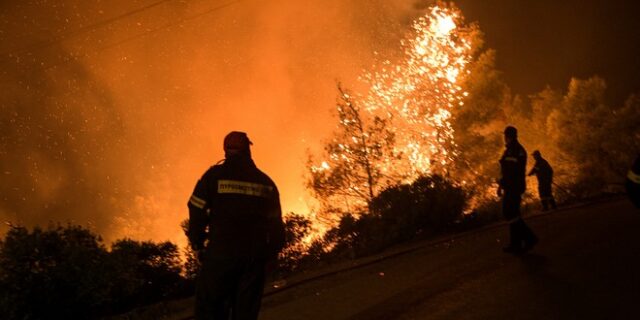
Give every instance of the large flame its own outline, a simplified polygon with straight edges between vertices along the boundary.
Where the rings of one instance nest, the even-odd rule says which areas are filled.
[[[458,151],[454,141],[454,132],[451,122],[454,109],[463,104],[463,99],[469,94],[461,88],[462,79],[468,72],[468,65],[472,56],[472,37],[471,28],[465,27],[460,11],[454,7],[435,5],[424,15],[413,22],[407,36],[401,43],[402,55],[397,61],[383,60],[361,77],[369,89],[364,94],[353,97],[342,91],[341,100],[357,99],[361,105],[361,117],[369,120],[381,118],[394,141],[392,150],[381,157],[377,157],[372,164],[384,177],[375,188],[379,191],[390,185],[413,181],[420,175],[447,172]],[[335,168],[350,168],[349,162],[368,148],[367,144],[358,144],[358,139],[369,139],[365,132],[364,138],[355,136],[340,144],[309,170],[314,174],[329,172]],[[368,189],[370,185],[361,181],[352,181],[346,191],[353,195]],[[345,128],[353,124],[353,119],[341,117],[339,125]],[[365,205],[361,198],[349,200],[351,204]],[[338,113],[344,115],[343,110],[339,104]],[[352,147],[346,146],[352,141]]]
[[[414,21],[409,38],[402,42],[404,53],[403,61],[393,64],[388,61],[383,62],[381,69],[367,74],[363,77],[369,84],[371,88],[366,97],[369,112],[379,115],[383,115],[392,120],[392,128],[397,139],[396,152],[400,155],[405,155],[400,162],[393,161],[393,167],[385,170],[399,170],[404,172],[409,181],[421,174],[444,171],[457,152],[453,139],[454,131],[450,123],[452,111],[455,107],[463,104],[463,99],[467,94],[460,85],[460,79],[468,72],[466,68],[471,58],[471,40],[467,32],[460,27],[464,22],[458,9],[433,6],[426,15]]]

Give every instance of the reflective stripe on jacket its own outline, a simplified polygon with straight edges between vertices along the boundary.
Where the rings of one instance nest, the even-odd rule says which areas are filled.
[[[284,244],[284,231],[278,190],[275,184],[268,176],[258,169],[250,158],[227,159],[223,164],[211,167],[198,182],[188,202],[190,216],[188,234],[191,244],[196,248],[201,248],[208,239],[207,251],[211,250],[214,254],[224,256],[261,258],[266,257],[272,257],[277,254]]]
[[[514,140],[512,143],[508,144],[499,162],[501,170],[501,177],[499,181],[500,186],[507,192],[524,193],[526,186],[525,176],[526,172],[527,152],[518,141]]]

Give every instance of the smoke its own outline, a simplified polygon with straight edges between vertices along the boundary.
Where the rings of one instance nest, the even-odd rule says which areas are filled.
[[[223,158],[221,138],[232,129],[246,131],[254,143],[253,154],[257,164],[275,180],[281,190],[284,211],[307,211],[302,179],[306,148],[316,148],[334,127],[329,111],[335,102],[335,80],[355,86],[359,75],[372,64],[374,53],[394,55],[401,35],[420,8],[404,1],[363,0],[265,1],[112,1],[95,1],[32,1],[3,1],[0,16],[1,111],[0,116],[0,219],[29,226],[68,221],[91,226],[108,241],[124,237],[185,242],[178,223],[187,217],[186,202],[196,181],[208,167]]]

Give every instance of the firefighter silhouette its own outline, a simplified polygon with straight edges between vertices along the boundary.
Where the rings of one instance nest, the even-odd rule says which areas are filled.
[[[504,138],[506,146],[504,153],[500,159],[501,177],[499,180],[498,195],[502,197],[502,209],[504,218],[509,222],[510,238],[509,245],[504,248],[504,252],[516,254],[524,253],[532,249],[537,244],[538,239],[522,218],[520,212],[521,198],[526,189],[526,183],[525,179],[527,156],[526,150],[518,141],[517,129],[511,126],[507,126],[504,131]]]
[[[528,176],[536,175],[538,182],[538,190],[543,210],[544,211],[548,211],[549,206],[553,209],[557,208],[552,189],[553,179],[553,170],[549,163],[541,155],[540,151],[536,150],[532,154],[535,161],[533,168],[529,172]]]
[[[638,208],[640,208],[640,154],[639,154],[632,165],[627,174],[625,185],[628,195],[632,203]]]
[[[257,168],[251,157],[250,146],[251,142],[245,133],[233,131],[224,138],[225,161],[208,169],[197,183],[188,203],[189,213],[188,236],[192,247],[200,256],[201,267],[196,280],[196,302],[195,311],[196,319],[257,319],[260,307],[267,266],[274,262],[284,243],[284,226],[282,221],[279,194],[275,184],[268,176]]]

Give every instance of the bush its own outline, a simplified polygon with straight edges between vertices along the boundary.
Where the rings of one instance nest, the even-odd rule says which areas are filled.
[[[407,241],[423,235],[443,232],[461,217],[468,196],[462,189],[440,176],[435,175],[420,178],[410,184],[404,184],[388,188],[375,197],[370,205],[370,213],[362,215],[358,219],[349,214],[343,216],[338,227],[328,232],[324,240],[327,244],[332,241],[335,245],[328,255],[334,258],[347,256],[352,258],[366,255],[381,251],[393,245]]]
[[[149,241],[141,242],[128,239],[124,239],[114,242],[110,255],[110,262],[112,269],[112,282],[117,285],[113,289],[114,296],[118,297],[114,304],[115,311],[123,311],[133,307],[147,304],[179,296],[186,289],[186,284],[181,274],[181,267],[177,245],[169,242],[154,243]]]
[[[57,227],[46,230],[35,228],[32,233],[23,227],[11,227],[0,247],[0,282],[1,290],[0,309],[3,316],[10,319],[25,318],[89,318],[97,308],[109,302],[109,280],[103,276],[106,267],[104,261],[108,254],[99,237],[91,232],[78,226]]]
[[[98,236],[89,230],[74,225],[58,226],[44,230],[37,227],[31,231],[21,226],[12,226],[0,245],[0,311],[4,319],[85,319],[125,311],[131,308],[187,294],[184,289],[186,280],[180,275],[181,267],[176,246],[168,242],[161,243],[141,242],[126,239],[115,242],[111,251],[107,250]]]
[[[285,217],[284,225],[285,229],[285,245],[282,251],[279,255],[279,266],[278,271],[281,276],[295,271],[300,267],[300,263],[306,254],[307,249],[302,240],[310,233],[311,227],[311,221],[302,215],[291,213]]]

